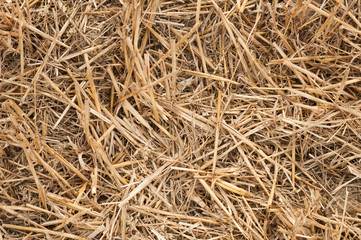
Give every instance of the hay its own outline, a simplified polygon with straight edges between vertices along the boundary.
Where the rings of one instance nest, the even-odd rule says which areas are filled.
[[[0,2],[0,183],[0,239],[294,239],[361,239],[361,136],[360,132],[361,105],[360,96],[361,68],[361,10],[359,1],[321,1],[183,0],[88,0],[5,0]]]

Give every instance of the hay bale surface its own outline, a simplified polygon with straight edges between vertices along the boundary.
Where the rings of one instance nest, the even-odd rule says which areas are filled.
[[[330,1],[198,0],[1,0],[0,8],[0,239],[295,239],[361,239],[361,142],[360,119],[361,9],[359,1]]]

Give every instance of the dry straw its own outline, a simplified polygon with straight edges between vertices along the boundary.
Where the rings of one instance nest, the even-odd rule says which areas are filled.
[[[0,8],[0,239],[295,239],[361,239],[361,99],[361,22],[360,1],[327,0],[323,1],[279,0],[168,0],[1,0]]]

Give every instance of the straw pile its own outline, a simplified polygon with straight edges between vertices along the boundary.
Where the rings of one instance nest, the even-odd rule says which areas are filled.
[[[314,239],[361,239],[361,136],[360,131],[361,57],[361,10],[359,1],[327,0],[290,1],[204,0],[1,0],[0,5],[0,218],[0,239]]]

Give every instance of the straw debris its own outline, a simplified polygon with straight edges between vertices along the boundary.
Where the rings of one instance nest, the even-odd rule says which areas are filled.
[[[361,9],[359,1],[241,0],[89,0],[5,0],[0,2],[0,239],[330,239],[361,239],[361,90]]]

